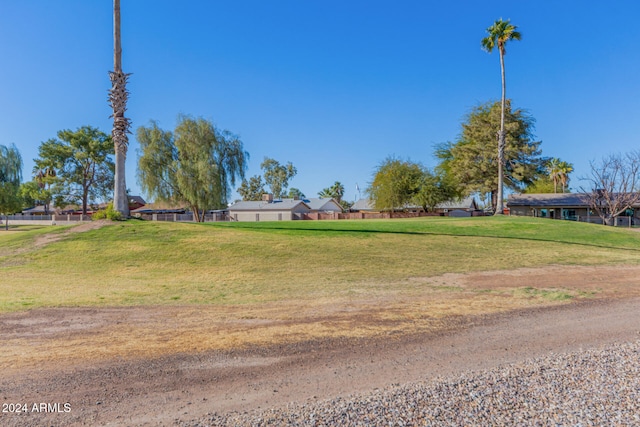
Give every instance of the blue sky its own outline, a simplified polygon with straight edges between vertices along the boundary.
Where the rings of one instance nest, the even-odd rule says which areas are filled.
[[[500,98],[500,72],[498,52],[488,54],[479,47],[486,30],[497,18],[511,19],[524,37],[506,48],[507,94],[516,107],[526,108],[536,120],[536,133],[545,156],[559,157],[575,165],[571,187],[580,186],[579,177],[589,174],[589,161],[610,153],[637,149],[640,126],[640,1],[563,1],[547,0],[510,2],[377,0],[195,0],[184,2],[161,0],[122,0],[123,71],[131,73],[129,113],[134,129],[154,119],[165,129],[174,129],[178,113],[204,117],[240,136],[251,157],[248,176],[262,173],[259,166],[265,156],[296,165],[299,174],[289,183],[311,197],[337,180],[344,184],[348,201],[356,199],[356,183],[364,190],[376,166],[390,154],[435,166],[434,144],[457,139],[462,121],[473,105]],[[0,18],[0,118],[0,144],[16,144],[24,158],[24,180],[29,180],[39,144],[62,130],[91,125],[110,133],[110,109],[106,100],[110,85],[107,72],[113,68],[112,7],[111,0],[3,0]],[[127,186],[139,194],[136,171],[138,145],[132,135],[127,162]]]

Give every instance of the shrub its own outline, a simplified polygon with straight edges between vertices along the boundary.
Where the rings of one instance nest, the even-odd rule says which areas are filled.
[[[118,221],[123,219],[121,213],[113,208],[113,202],[110,202],[104,210],[100,210],[96,212],[92,215],[92,220],[108,219],[114,221]]]

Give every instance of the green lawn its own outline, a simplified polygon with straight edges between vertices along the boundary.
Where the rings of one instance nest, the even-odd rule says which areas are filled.
[[[128,221],[81,233],[65,233],[61,239],[40,247],[33,246],[46,233],[64,233],[63,227],[24,228],[20,231],[0,232],[0,311],[12,311],[45,306],[102,306],[172,304],[251,304],[280,301],[346,298],[402,292],[408,294],[421,291],[419,278],[438,276],[444,273],[499,270],[555,264],[564,265],[638,264],[640,260],[640,233],[624,229],[545,219],[504,217],[500,218],[430,218],[391,220],[327,221],[303,221],[260,223],[219,223],[193,224]]]

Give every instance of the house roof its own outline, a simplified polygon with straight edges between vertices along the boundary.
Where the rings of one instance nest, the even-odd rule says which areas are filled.
[[[356,211],[370,211],[374,210],[374,208],[370,200],[365,198],[364,199],[360,199],[355,202],[351,207],[351,210]]]
[[[150,203],[133,210],[132,209],[130,213],[134,214],[139,213],[182,213],[187,210],[185,207],[173,206],[163,202],[159,203]]]
[[[302,200],[310,207],[312,211],[334,211],[338,210],[342,211],[341,205],[333,198],[310,198]]]
[[[275,211],[292,210],[301,205],[309,209],[310,209],[309,205],[302,200],[286,199],[281,200],[274,200],[273,202],[257,201],[241,201],[234,204],[227,209],[230,211]]]
[[[441,209],[447,209],[451,210],[458,209],[473,209],[473,210],[477,209],[477,205],[474,196],[470,196],[463,199],[452,200],[441,203],[436,206],[436,208]]]
[[[140,196],[128,196],[128,199],[129,203],[134,203],[142,205],[146,205],[146,201]]]
[[[507,206],[547,206],[588,207],[589,205],[588,194],[584,193],[549,193],[545,194],[518,194],[510,195],[507,202]]]
[[[23,214],[28,214],[45,213],[45,206],[43,205],[39,205],[28,209],[21,210]],[[51,205],[48,210],[49,213],[55,213],[57,207]]]

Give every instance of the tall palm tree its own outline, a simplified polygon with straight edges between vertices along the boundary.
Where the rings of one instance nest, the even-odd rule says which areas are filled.
[[[115,151],[115,174],[114,197],[114,209],[120,212],[124,218],[129,216],[128,198],[126,193],[125,166],[126,156],[128,145],[128,135],[131,124],[130,119],[124,117],[129,93],[126,86],[129,75],[122,72],[121,60],[122,54],[120,28],[120,0],[114,0],[114,71],[109,73],[112,86],[109,92],[109,102],[113,110],[112,116],[114,120],[112,131],[112,135]]]
[[[494,22],[494,24],[487,29],[488,36],[482,39],[482,46],[487,52],[491,53],[496,46],[498,47],[500,59],[502,83],[501,112],[501,121],[500,130],[498,136],[498,189],[496,210],[495,215],[499,215],[503,214],[503,204],[504,170],[505,161],[504,157],[505,139],[505,118],[506,86],[504,60],[504,56],[506,52],[505,46],[509,40],[521,40],[521,33],[517,31],[517,27],[511,24],[509,20],[504,21],[501,19]]]
[[[344,188],[343,184],[338,181],[337,181],[330,187],[334,197],[338,202],[339,203],[341,202],[342,198],[344,195]]]
[[[557,185],[561,180],[561,162],[559,158],[553,158],[548,161],[546,165],[546,169],[550,179],[553,181],[554,187],[554,193],[557,193]]]
[[[574,171],[573,170],[573,166],[572,164],[565,161],[561,161],[559,164],[560,177],[559,178],[562,185],[562,192],[565,193],[566,187],[569,180],[569,174]]]

